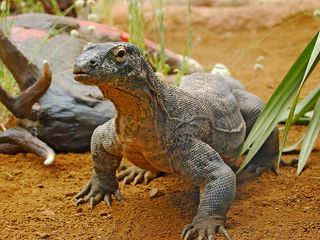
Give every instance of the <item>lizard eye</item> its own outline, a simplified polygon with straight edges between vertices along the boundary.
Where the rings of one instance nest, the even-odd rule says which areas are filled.
[[[126,59],[126,50],[123,46],[119,46],[116,50],[115,53],[116,61],[119,63],[123,63]]]

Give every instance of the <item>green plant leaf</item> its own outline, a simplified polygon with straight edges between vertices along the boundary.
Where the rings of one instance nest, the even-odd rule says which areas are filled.
[[[313,117],[314,111],[313,109],[312,111],[310,111],[304,114],[304,117],[311,119]],[[319,95],[319,97],[320,97],[320,96]]]
[[[319,60],[320,44],[319,31],[313,38],[292,66],[264,108],[249,134],[240,151],[239,156],[246,152],[250,147],[250,149],[245,159],[240,166],[237,172],[238,173],[246,166],[261,147],[267,138],[279,122],[284,111],[286,111],[292,103],[294,97],[296,97],[299,90],[314,68]]]
[[[319,133],[320,127],[320,96],[318,99],[315,107],[313,116],[310,122],[310,124],[307,130],[304,140],[302,144],[301,151],[299,157],[297,172],[297,175],[299,175],[303,169],[312,150],[314,144]]]
[[[313,109],[315,105],[317,100],[320,96],[320,84],[310,92],[304,99],[299,102],[295,109],[293,122],[296,122],[309,111]],[[281,117],[280,122],[283,122],[287,120],[288,116],[290,111],[289,110],[285,112],[284,112]]]
[[[315,66],[319,60],[320,52],[320,37],[318,32],[316,39],[316,41],[309,60],[308,63],[307,67],[304,73],[303,78],[297,91],[294,98],[286,123],[285,128],[283,135],[282,142],[280,146],[279,156],[278,161],[280,163],[282,152],[284,148],[288,134],[291,125],[293,121],[294,114],[296,106],[297,105],[302,88],[306,80]]]
[[[303,135],[297,142],[287,147],[283,148],[283,152],[287,153],[290,152],[291,152],[297,149],[300,144],[301,144],[305,137],[305,135]]]

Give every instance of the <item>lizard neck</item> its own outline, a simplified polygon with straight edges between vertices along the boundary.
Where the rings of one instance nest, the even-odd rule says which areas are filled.
[[[125,87],[121,86],[115,86],[101,85],[99,87],[105,97],[112,101],[117,111],[116,121],[116,131],[120,140],[134,138],[135,141],[140,141],[152,143],[161,142],[161,136],[158,125],[164,120],[164,117],[162,109],[164,104],[162,100],[168,87],[169,86],[159,80],[153,72],[147,71],[141,74],[136,78],[126,82]]]

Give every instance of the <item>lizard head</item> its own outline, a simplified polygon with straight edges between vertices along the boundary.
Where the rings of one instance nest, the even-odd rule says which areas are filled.
[[[74,79],[85,84],[101,86],[101,85],[114,86],[118,86],[128,84],[129,81],[136,78],[141,72],[145,61],[142,52],[135,46],[131,44],[122,42],[110,42],[95,44],[90,43],[84,48],[84,52],[76,59],[73,72],[74,76]]]

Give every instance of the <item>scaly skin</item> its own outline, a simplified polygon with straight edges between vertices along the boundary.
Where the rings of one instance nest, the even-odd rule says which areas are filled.
[[[232,170],[223,160],[236,157],[240,147],[259,114],[263,104],[259,98],[245,91],[241,84],[233,79],[211,74],[193,74],[183,80],[179,88],[168,85],[160,81],[146,61],[139,49],[133,45],[125,43],[107,43],[103,44],[90,44],[77,59],[74,68],[74,76],[77,81],[98,86],[105,96],[113,102],[117,111],[117,116],[95,130],[92,137],[91,146],[93,165],[93,174],[91,179],[82,191],[76,196],[78,204],[89,202],[92,207],[103,200],[110,206],[112,194],[119,200],[122,200],[116,176],[116,172],[122,158],[126,158],[135,165],[140,168],[152,171],[160,171],[177,174],[200,187],[200,201],[197,214],[191,223],[184,228],[183,239],[214,239],[217,232],[223,234],[227,239],[231,239],[224,227],[227,211],[233,202],[236,190],[236,177]],[[276,128],[261,149],[254,160],[253,170],[268,167],[274,168],[278,154],[278,133]]]

